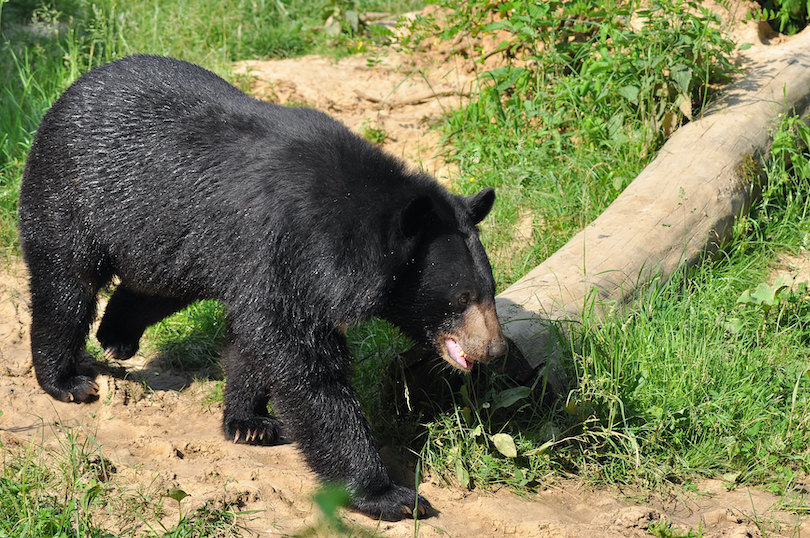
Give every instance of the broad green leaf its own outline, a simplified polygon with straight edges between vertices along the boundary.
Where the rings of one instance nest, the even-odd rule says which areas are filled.
[[[670,75],[677,85],[682,94],[690,95],[690,85],[692,77],[692,70],[682,65],[679,65],[674,67]]]
[[[519,401],[525,398],[531,394],[531,388],[523,386],[508,389],[500,392],[494,395],[492,403],[492,410],[509,407]]]
[[[737,300],[737,304],[751,304],[767,306],[774,306],[776,292],[775,288],[765,283],[760,283],[753,291],[749,289],[743,292]]]
[[[618,94],[625,98],[629,101],[634,104],[638,104],[638,98],[640,91],[638,87],[631,85],[621,87],[617,90]]]
[[[483,30],[486,32],[491,32],[503,29],[504,28],[513,29],[513,25],[511,21],[507,20],[498,21],[484,25]]]
[[[793,285],[795,279],[791,274],[787,273],[782,273],[776,280],[773,286],[775,295],[777,296],[781,294],[782,291],[786,289],[790,289]]]
[[[736,302],[736,304],[755,304],[755,302],[751,295],[751,290],[745,290],[739,297]]]
[[[490,439],[501,454],[510,458],[515,458],[517,455],[517,449],[513,438],[509,434],[501,433],[491,435]]]
[[[766,283],[760,283],[751,295],[752,299],[758,304],[772,306],[775,301],[775,288],[774,288]]]
[[[180,488],[176,488],[168,491],[166,496],[175,500],[179,503],[185,498],[191,496]]]

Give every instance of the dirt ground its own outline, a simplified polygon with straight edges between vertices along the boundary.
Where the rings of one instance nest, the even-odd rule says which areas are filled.
[[[192,496],[182,501],[185,514],[206,503],[252,512],[238,520],[244,536],[271,536],[297,533],[316,524],[321,517],[310,499],[318,484],[292,444],[257,448],[226,442],[220,432],[221,410],[218,405],[206,403],[206,388],[200,383],[191,383],[186,374],[157,369],[147,357],[136,356],[118,368],[99,375],[100,399],[95,404],[81,405],[56,403],[39,388],[32,372],[28,337],[29,313],[24,268],[15,260],[0,274],[0,441],[7,447],[32,442],[56,449],[70,430],[92,438],[116,469],[110,480],[123,496],[139,493],[151,499],[172,488],[181,488]],[[645,529],[661,517],[683,531],[700,527],[708,537],[810,536],[810,522],[779,508],[786,500],[752,488],[729,489],[721,479],[700,483],[696,492],[650,498],[633,490],[587,490],[575,481],[558,481],[537,494],[521,498],[507,491],[470,491],[444,486],[428,477],[419,487],[440,514],[419,524],[418,536],[561,538],[587,537],[602,538],[650,536]],[[438,133],[430,129],[448,108],[458,106],[473,87],[476,69],[455,52],[463,43],[455,43],[455,49],[433,50],[413,56],[389,52],[337,61],[314,56],[282,61],[249,61],[236,66],[236,70],[254,78],[253,93],[282,103],[305,103],[328,112],[359,132],[366,126],[383,129],[389,138],[384,147],[445,179],[456,173],[443,162]],[[752,23],[736,23],[737,40],[754,44],[738,61],[742,66],[766,57],[778,43]],[[417,536],[413,521],[379,524],[361,515],[343,512],[347,523],[393,537]],[[178,516],[171,503],[166,503],[166,525],[171,526]]]

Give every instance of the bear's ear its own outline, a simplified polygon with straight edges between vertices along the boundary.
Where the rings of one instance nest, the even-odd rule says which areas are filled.
[[[495,200],[495,192],[492,187],[488,187],[473,195],[464,198],[464,201],[467,206],[474,224],[477,224],[482,221],[491,210]]]
[[[426,196],[420,196],[410,202],[406,208],[401,212],[400,228],[403,234],[407,238],[411,238],[417,235],[430,224],[430,217],[433,207],[433,203],[430,197]]]

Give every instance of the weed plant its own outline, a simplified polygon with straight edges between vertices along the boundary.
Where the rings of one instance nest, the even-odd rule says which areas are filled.
[[[701,114],[713,91],[733,69],[727,57],[734,45],[724,36],[719,16],[693,1],[665,0],[643,3],[608,0],[533,2],[457,2],[437,0],[448,20],[439,25],[437,15],[417,18],[405,46],[426,39],[459,40],[489,36],[499,43],[492,51],[474,45],[469,55],[480,62],[492,56],[503,58],[503,66],[479,73],[479,87],[468,106],[451,113],[445,133],[452,146],[450,158],[458,163],[463,180],[459,186],[464,193],[489,185],[497,188],[500,200],[484,228],[484,240],[495,261],[496,281],[504,287],[553,253],[575,233],[598,216],[647,163],[670,134],[681,124]]]

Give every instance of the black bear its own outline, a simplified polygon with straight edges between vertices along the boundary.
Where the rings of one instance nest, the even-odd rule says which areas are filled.
[[[430,505],[414,491],[391,482],[350,385],[350,357],[345,342],[345,327],[376,315],[389,320],[417,341],[432,347],[452,366],[464,371],[504,354],[506,345],[495,313],[493,273],[475,227],[493,207],[494,191],[489,188],[467,198],[451,194],[426,173],[414,171],[319,111],[268,104],[251,98],[204,68],[166,57],[136,55],[90,70],[65,91],[43,118],[26,162],[19,205],[19,225],[23,255],[29,269],[32,304],[31,344],[36,377],[45,391],[60,401],[86,402],[97,399],[97,384],[79,365],[89,328],[96,315],[97,293],[116,276],[120,281],[108,303],[96,336],[110,359],[131,358],[146,327],[199,299],[217,298],[227,306],[230,345],[224,357],[226,380],[223,429],[228,440],[267,445],[277,441],[280,423],[322,480],[343,483],[351,492],[353,509],[387,521],[429,512]],[[268,413],[269,400],[280,422]]]

